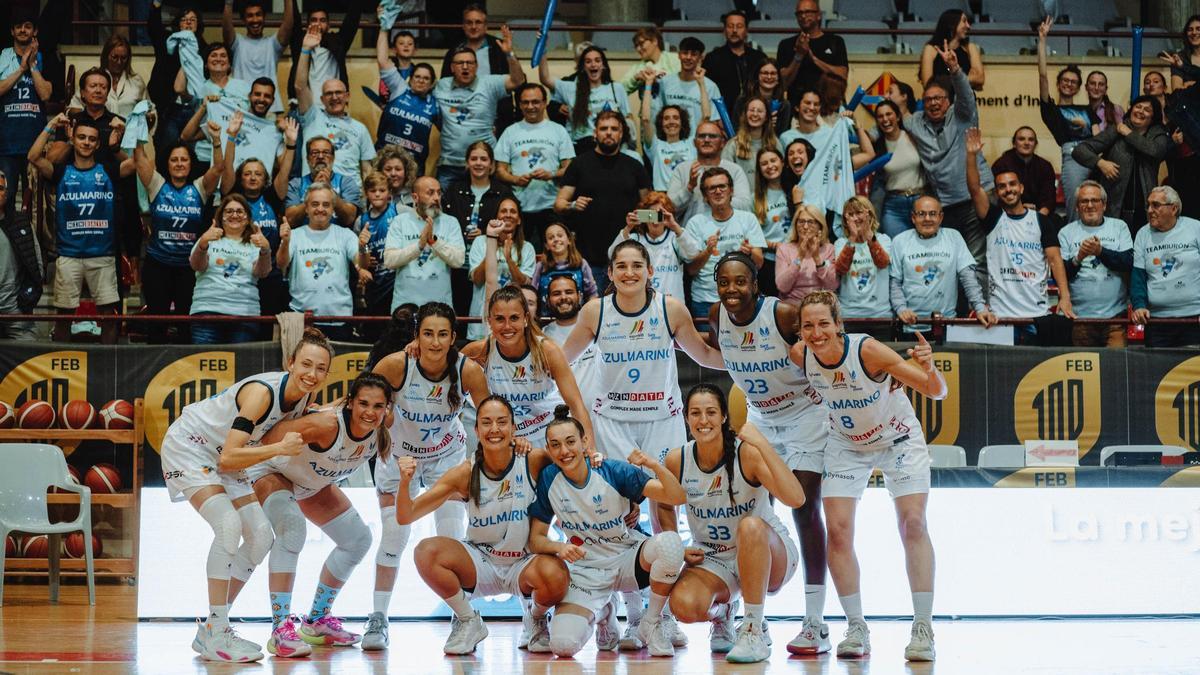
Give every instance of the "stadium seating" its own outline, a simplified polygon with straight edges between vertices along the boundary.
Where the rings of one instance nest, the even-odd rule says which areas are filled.
[[[676,0],[674,4],[675,8],[680,11],[683,17],[688,20],[712,22],[718,20],[724,14],[736,8],[732,0]]]
[[[964,448],[954,445],[940,445],[930,444],[928,447],[930,454],[932,467],[937,468],[951,468],[966,467],[967,463],[966,452]]]
[[[706,51],[710,51],[724,44],[724,35],[720,32],[704,32],[695,29],[712,29],[716,24],[711,21],[683,20],[664,21],[662,31],[666,42],[677,47],[681,39],[689,36],[699,38],[705,45]]]
[[[936,22],[939,16],[945,11],[951,9],[960,9],[970,14],[971,10],[966,0],[908,0],[906,16],[923,21]]]
[[[540,29],[540,23],[513,22],[509,24],[513,35],[514,48],[523,53],[532,51],[537,39],[537,34]],[[547,42],[547,50],[570,49],[571,43],[570,33],[566,28],[566,22],[560,21],[554,21]]]
[[[1104,54],[1106,50],[1105,46],[1098,37],[1073,36],[1072,33],[1097,32],[1101,30],[1097,25],[1072,23],[1073,24],[1055,25],[1047,39],[1048,54],[1059,55],[1084,56],[1090,54]]]
[[[648,22],[632,22],[628,24],[631,28],[630,30],[614,31],[594,31],[590,38],[590,43],[610,52],[635,52],[632,40],[632,33],[643,27],[651,27],[655,24]]]
[[[840,35],[845,42],[848,53],[853,54],[876,54],[881,52],[888,53],[895,52],[895,40],[891,34],[848,34],[844,31],[859,29],[889,29],[888,25],[880,21],[855,20],[829,21],[826,28],[830,32]]]
[[[973,34],[969,40],[976,44],[984,55],[1016,55],[1021,54],[1023,50],[1032,50],[1036,48],[1036,44],[1032,35],[983,35]],[[1030,26],[1023,23],[995,23],[978,24],[978,27],[990,30],[1012,30],[1029,32]]]
[[[1022,23],[1027,25],[1037,21],[1045,14],[1042,3],[1037,0],[984,0],[981,4],[981,13],[987,19],[988,24],[980,27],[991,27],[990,23]]]
[[[937,23],[932,21],[900,21],[897,25],[898,30],[914,30],[920,32],[913,34],[897,34],[896,40],[901,46],[901,53],[920,53],[924,44],[929,40]]]
[[[1025,447],[1021,445],[989,445],[980,449],[977,463],[978,467],[997,468],[1016,468],[1025,466]]]

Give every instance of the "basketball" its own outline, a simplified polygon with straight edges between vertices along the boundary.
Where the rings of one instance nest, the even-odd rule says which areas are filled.
[[[62,406],[59,417],[61,426],[65,429],[78,430],[87,429],[93,427],[97,419],[95,407],[87,401],[69,401]]]
[[[18,543],[15,537],[11,535],[6,536],[5,553],[6,558],[16,557],[18,552]]]
[[[88,469],[84,477],[84,482],[94,494],[109,494],[118,492],[123,488],[120,474],[116,467],[111,464],[101,463],[94,465]]]
[[[68,534],[64,541],[64,551],[67,557],[72,558],[85,558],[84,543],[85,545],[84,535],[81,531]],[[100,557],[102,552],[102,543],[98,536],[92,534],[92,543],[93,557],[96,558]]]
[[[50,428],[54,425],[56,417],[53,407],[48,402],[37,400],[29,400],[17,410],[17,422],[19,427],[23,429],[45,429]]]
[[[23,538],[21,546],[22,557],[27,558],[47,558],[49,550],[48,535],[29,535]]]
[[[105,429],[112,430],[132,429],[134,425],[133,420],[134,407],[131,403],[122,399],[116,399],[103,404],[99,412],[100,421]]]
[[[9,429],[16,426],[16,418],[12,407],[6,403],[0,402],[0,429]]]

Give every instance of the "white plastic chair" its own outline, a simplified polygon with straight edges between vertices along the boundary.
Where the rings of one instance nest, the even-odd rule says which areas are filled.
[[[1148,444],[1144,445],[1117,445],[1104,447],[1101,452],[1100,461],[1100,466],[1108,466],[1110,457],[1117,452],[1152,453],[1162,453],[1162,456],[1180,456],[1186,453],[1187,449],[1179,446],[1169,445],[1157,445]]]
[[[966,467],[967,463],[966,450],[960,446],[952,445],[935,445],[931,444],[928,447],[931,458],[931,464],[933,468],[953,468]]]
[[[92,542],[91,489],[71,481],[63,452],[59,447],[47,444],[13,443],[0,445],[0,455],[5,463],[5,470],[0,472],[0,538],[6,539],[12,531],[49,535],[49,582],[51,603],[58,603],[60,557],[62,534],[83,531],[89,604],[95,605],[95,580]],[[47,489],[51,486],[80,495],[79,515],[74,521],[51,523],[48,518]],[[3,578],[0,576],[0,606],[3,601]],[[5,564],[5,554],[0,552],[0,572]]]
[[[1013,445],[991,445],[981,448],[978,459],[978,467],[1003,468],[1016,468],[1025,466],[1025,449],[1024,445],[1011,444]]]

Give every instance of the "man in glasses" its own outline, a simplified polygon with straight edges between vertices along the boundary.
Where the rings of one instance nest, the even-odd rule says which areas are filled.
[[[285,205],[285,218],[293,228],[308,224],[304,199],[313,184],[324,184],[333,194],[331,224],[335,226],[350,227],[354,224],[362,201],[361,183],[346,178],[346,176],[335,171],[335,148],[328,138],[312,137],[305,144],[304,163],[312,169],[302,176],[289,180]],[[285,151],[282,165],[289,166],[296,141],[296,126],[290,123],[285,130]]]
[[[751,257],[757,268],[761,268],[764,260],[762,251],[766,244],[760,223],[752,212],[735,208],[731,198],[734,183],[730,172],[722,166],[705,169],[700,180],[701,187],[708,210],[697,214],[686,221],[685,235],[703,243],[704,249],[686,265],[686,271],[692,278],[689,308],[694,317],[708,317],[711,306],[719,300],[715,277],[717,262],[725,253],[739,251]]]
[[[787,89],[789,101],[797,102],[802,91],[814,89],[821,75],[829,73],[847,80],[849,68],[848,56],[844,42],[839,36],[824,32],[821,27],[822,13],[817,0],[798,0],[795,13],[800,30],[799,34],[785,38],[780,42],[777,50],[776,61],[780,69],[781,84]]]
[[[669,180],[668,195],[675,207],[676,214],[683,214],[678,220],[685,224],[695,215],[708,211],[704,195],[701,190],[701,177],[706,169],[720,167],[730,174],[732,186],[731,204],[734,209],[752,211],[752,191],[744,170],[735,162],[721,157],[725,141],[723,129],[718,122],[706,121],[698,125],[694,138],[697,157],[690,163],[683,163],[676,167]]]
[[[1073,201],[1078,210],[1079,218],[1065,226],[1058,233],[1075,310],[1082,318],[1108,318],[1125,319],[1129,297],[1128,279],[1133,265],[1133,242],[1126,222],[1106,215],[1108,197],[1104,187],[1094,180],[1084,180],[1077,189]],[[1124,322],[1105,325],[1076,323],[1073,327],[1072,339],[1075,346],[1120,348],[1126,346],[1126,335]]]
[[[1147,200],[1148,225],[1137,232],[1134,243],[1133,269],[1130,290],[1135,320],[1142,324],[1153,318],[1190,318],[1187,324],[1147,324],[1145,330],[1145,347],[1170,347],[1193,346],[1200,344],[1200,325],[1196,322],[1200,313],[1200,293],[1195,292],[1200,276],[1200,221],[1181,215],[1180,195],[1170,186],[1159,186],[1150,191]]]

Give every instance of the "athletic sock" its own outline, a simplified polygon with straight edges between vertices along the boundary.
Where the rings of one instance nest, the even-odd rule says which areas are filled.
[[[210,611],[207,622],[209,626],[213,628],[215,632],[229,627],[228,613],[229,609],[227,604],[220,605],[210,605]]]
[[[839,596],[839,600],[849,622],[865,622],[865,617],[863,613],[860,593],[856,593],[848,596]]]
[[[291,613],[291,606],[292,592],[271,592],[270,597],[272,612],[272,630],[276,629],[283,625]]]
[[[647,614],[654,620],[659,620],[663,613],[663,609],[667,600],[667,596],[659,595],[651,590],[649,597],[647,609]]]
[[[317,586],[309,616],[310,622],[317,620],[330,613],[331,606],[340,589],[334,588],[319,582]]]
[[[914,621],[923,621],[931,623],[932,618],[933,592],[912,592],[912,599],[914,610]]]
[[[461,590],[452,596],[443,600],[454,613],[457,618],[463,621],[471,619],[474,615],[474,611],[465,593]]]
[[[373,612],[387,615],[390,604],[390,600],[392,595],[392,591],[377,591],[379,590],[373,592]]]
[[[805,601],[806,611],[805,618],[820,623],[823,617],[824,608],[826,597],[826,586],[823,584],[805,584]]]
[[[763,619],[763,604],[758,604],[744,603],[744,620],[751,622],[761,622]]]

